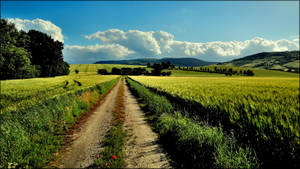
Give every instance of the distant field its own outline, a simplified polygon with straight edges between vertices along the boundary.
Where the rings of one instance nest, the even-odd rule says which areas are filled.
[[[81,73],[77,75],[74,74],[66,76],[62,76],[47,78],[19,79],[21,80],[7,80],[1,81],[1,113],[10,110],[15,110],[19,108],[23,107],[29,104],[33,104],[47,98],[67,92],[79,90],[85,88],[104,82],[114,79],[119,76],[112,75],[108,76],[104,76],[94,75],[90,73]],[[81,87],[72,80],[78,80],[82,85]],[[67,80],[70,83],[64,88]],[[80,67],[85,68],[81,64]]]
[[[261,69],[250,69],[254,71],[255,75],[255,76],[260,77],[299,77],[299,74],[295,73],[286,72],[282,71],[271,70]]]
[[[113,67],[119,68],[126,67],[134,68],[139,67],[145,67],[146,69],[146,66],[132,65],[127,65],[111,64],[71,64],[70,67],[70,73],[73,74],[74,74],[76,69],[78,69],[80,73],[81,72],[92,72],[96,74],[97,74],[97,70],[100,69],[106,69],[109,73]]]
[[[235,67],[233,66],[215,65],[211,65],[209,66],[205,66],[203,67],[208,68],[212,70],[215,68],[213,67],[224,68],[233,68],[231,69],[239,71],[242,70],[247,70],[249,69],[253,71],[254,72],[254,76],[259,77],[299,77],[299,74],[295,73],[281,71],[271,70],[262,69],[254,68]],[[198,69],[199,69],[199,67],[195,67]],[[223,73],[222,76],[224,76]]]
[[[70,67],[70,74],[75,74],[75,69],[78,69],[80,74],[84,72],[86,73],[87,72],[91,74],[97,74],[97,69],[105,69],[110,72],[113,67],[121,68],[124,67],[129,67],[133,68],[140,67],[144,67],[146,68],[146,66],[133,65],[129,65],[109,64],[71,64]],[[254,71],[256,77],[299,77],[299,74],[287,72],[270,70],[260,69],[250,69]],[[186,77],[190,76],[193,77],[198,77],[196,76],[205,77],[223,77],[226,75],[222,74],[215,73],[199,72],[194,71],[176,70],[171,70],[172,73],[171,76]],[[235,68],[244,70],[244,68],[233,67]],[[147,69],[149,71],[152,69],[148,68]],[[213,68],[215,66],[209,66]],[[221,66],[224,67],[229,67],[227,66]],[[171,71],[169,70],[163,70],[166,71]]]

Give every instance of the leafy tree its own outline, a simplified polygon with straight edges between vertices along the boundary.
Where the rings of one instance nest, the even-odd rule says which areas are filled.
[[[31,65],[30,58],[31,57],[30,53],[23,48],[26,44],[28,42],[29,38],[24,31],[19,32],[12,23],[9,23],[5,20],[1,19],[0,22],[0,75],[0,79],[6,79],[27,78],[34,77],[39,74],[36,70],[36,67]]]
[[[69,74],[69,65],[63,61],[62,53],[63,45],[61,42],[55,41],[49,36],[39,31],[31,30],[27,33],[23,31],[18,31],[13,23],[10,23],[3,19],[0,19],[0,74],[1,75],[0,79],[25,78],[40,76],[51,76],[64,75]]]
[[[66,75],[69,74],[69,65],[65,62],[63,60],[62,49],[63,51],[63,43],[59,42],[60,41],[55,41],[48,35],[44,33],[34,30],[29,30],[28,34],[30,38],[30,42],[27,48],[31,53],[32,57],[31,60],[32,64],[37,65],[39,65],[41,70],[40,75],[43,77],[62,75]]]
[[[115,67],[113,67],[112,70],[111,74],[117,75],[121,75],[121,70]]]
[[[254,76],[254,72],[251,70],[247,70],[246,74],[249,76]]]
[[[37,74],[35,67],[31,65],[30,60],[30,56],[28,52],[23,48],[18,48],[13,45],[9,45],[9,47],[2,48],[1,51],[1,64],[0,73],[1,79],[9,79],[28,78],[35,77]]]
[[[98,68],[97,73],[103,75],[108,75],[108,73],[106,69],[99,69]]]

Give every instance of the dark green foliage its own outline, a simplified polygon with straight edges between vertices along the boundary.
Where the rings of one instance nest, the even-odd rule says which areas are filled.
[[[188,71],[202,72],[213,73],[217,73],[224,74],[226,76],[238,75],[245,76],[254,76],[254,72],[253,71],[249,69],[236,67],[222,66],[211,66],[193,67],[179,67],[181,66],[174,68],[176,69]]]
[[[174,112],[175,110],[171,103],[164,97],[157,94],[127,77],[127,81],[130,88],[142,101],[146,105],[145,109],[151,113],[147,115],[151,117],[155,131],[159,133],[160,139],[178,168],[260,168],[255,154],[251,148],[247,147],[244,148],[238,145],[233,135],[227,136],[229,135],[224,134],[222,128],[209,126],[201,122],[191,120],[190,117],[185,117],[180,114],[186,114],[182,113]]]
[[[52,76],[63,75],[69,74],[69,65],[63,61],[62,53],[63,45],[61,42],[55,41],[49,36],[45,34],[35,30],[31,30],[27,33],[23,31],[19,31],[15,28],[14,24],[10,23],[3,19],[1,19],[0,24],[1,25],[0,30],[0,79],[10,79],[29,78],[41,76],[44,77]]]
[[[5,20],[1,19],[0,22],[1,27],[0,28],[0,79],[8,79],[15,78],[13,79],[22,78],[27,78],[34,77],[38,74],[35,66],[32,66],[30,60],[31,56],[29,52],[24,49],[25,48],[29,38],[26,33],[17,31],[13,24],[9,23]]]
[[[149,75],[159,76],[164,75],[162,76],[167,76],[171,75],[171,72],[162,72],[163,69],[167,69],[175,67],[174,66],[174,64],[173,66],[169,60],[168,62],[154,63],[152,66],[150,63],[149,67],[152,68],[151,74]]]
[[[115,67],[113,67],[111,73],[109,74],[116,75],[144,75],[148,74],[147,70],[144,68],[130,68],[126,67],[119,69]]]
[[[35,30],[31,30],[27,33],[30,38],[30,42],[28,46],[28,51],[30,51],[32,56],[31,60],[32,64],[36,65],[40,65],[40,76],[45,77],[61,75],[65,75],[69,74],[69,65],[65,62],[63,60],[62,49],[63,51],[63,43],[59,42],[60,41],[55,41],[48,35],[44,33]]]
[[[51,159],[54,152],[61,146],[62,140],[62,136],[75,122],[77,117],[86,112],[90,108],[87,102],[84,101],[80,96],[86,92],[91,92],[91,100],[99,99],[99,96],[104,94],[119,80],[117,79],[100,84],[96,86],[81,90],[61,95],[51,98],[33,106],[15,111],[0,114],[0,168],[7,168],[10,162],[11,163],[17,164],[18,168],[28,166],[35,168],[41,168]]]
[[[103,75],[108,75],[109,74],[106,69],[99,69],[98,68],[97,73]]]

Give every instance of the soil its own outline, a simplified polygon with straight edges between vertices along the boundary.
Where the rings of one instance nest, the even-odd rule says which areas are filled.
[[[104,139],[105,135],[110,128],[117,97],[117,95],[120,85],[124,85],[120,80],[117,85],[107,94],[98,107],[97,107],[91,112],[82,118],[79,123],[72,132],[69,132],[65,140],[65,144],[59,152],[55,156],[55,161],[51,162],[47,167],[56,168],[81,168],[94,167],[94,162],[98,154],[102,151],[101,142]],[[158,143],[158,135],[152,131],[151,127],[147,123],[144,114],[140,108],[136,99],[132,94],[126,84],[125,86],[124,94],[125,106],[125,115],[126,113],[124,128],[127,132],[128,136],[125,145],[125,151],[126,155],[125,160],[127,164],[127,168],[171,168],[169,158]]]
[[[140,108],[136,99],[125,84],[125,111],[126,115],[125,122],[125,128],[129,137],[127,141],[125,149],[126,155],[127,168],[171,168],[169,158],[158,143],[158,135],[152,131],[151,127],[147,123],[144,114]]]
[[[56,160],[50,164],[51,167],[64,168],[82,168],[92,166],[96,157],[101,151],[101,141],[104,137],[106,133],[109,129],[111,124],[112,115],[112,111],[114,110],[115,105],[115,101],[120,84],[118,81],[118,84],[111,90],[109,94],[106,95],[103,101],[87,118],[84,123],[80,126],[80,130],[77,130],[70,135],[71,140],[69,144],[65,145],[62,149],[56,156]]]

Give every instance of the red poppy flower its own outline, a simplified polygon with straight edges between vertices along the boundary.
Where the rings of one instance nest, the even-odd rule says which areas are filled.
[[[113,154],[112,158],[115,159],[118,157],[114,155]]]
[[[99,156],[97,154],[96,159],[99,159]]]

